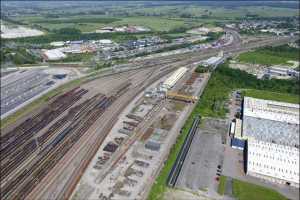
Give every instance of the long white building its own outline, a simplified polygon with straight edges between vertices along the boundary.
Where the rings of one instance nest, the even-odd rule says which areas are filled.
[[[168,89],[172,88],[180,78],[182,78],[185,73],[186,73],[188,69],[185,67],[181,67],[175,71],[172,75],[163,82],[162,86]]]
[[[299,104],[294,104],[275,101],[265,100],[248,97],[244,97],[243,118],[242,137],[245,139],[254,139],[286,145],[292,146],[299,147]]]
[[[292,185],[292,186],[299,187],[299,150],[298,148],[267,142],[250,139],[248,140],[247,163],[247,174],[253,176],[267,180],[276,183]]]

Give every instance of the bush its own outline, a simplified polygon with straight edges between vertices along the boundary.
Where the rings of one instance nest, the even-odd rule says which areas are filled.
[[[200,73],[205,73],[209,71],[209,68],[201,65],[200,65],[196,68],[195,72]]]

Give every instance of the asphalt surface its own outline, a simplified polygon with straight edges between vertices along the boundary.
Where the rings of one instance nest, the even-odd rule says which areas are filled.
[[[217,169],[217,165],[219,164],[219,160],[222,148],[221,143],[221,135],[217,134],[209,133],[202,132],[200,128],[195,135],[189,152],[187,156],[177,182],[176,187],[183,188],[188,188],[195,191],[199,190],[205,190],[211,186],[214,179],[216,175]]]
[[[34,71],[17,72],[8,76],[1,78],[1,115],[2,115],[12,110],[26,101],[30,99],[45,90],[51,87],[51,85],[46,83],[50,82],[49,75],[42,72],[38,70],[32,70]]]

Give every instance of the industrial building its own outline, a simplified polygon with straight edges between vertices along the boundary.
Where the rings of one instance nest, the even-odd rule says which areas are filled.
[[[216,56],[210,57],[210,58],[201,62],[201,66],[202,65],[205,67],[214,66],[220,64],[223,60],[223,53],[222,51]]]
[[[58,49],[50,49],[52,50],[47,50],[43,52],[42,57],[46,60],[58,60],[68,57],[65,54]]]
[[[185,67],[181,67],[175,71],[172,75],[163,82],[162,87],[166,88],[167,89],[171,89],[176,83],[179,79],[183,77],[183,75],[187,72],[187,68]]]
[[[267,69],[265,74],[271,77],[277,77],[275,78],[286,77],[298,77],[299,79],[299,71],[297,71],[293,69],[278,67],[271,67]]]
[[[275,101],[265,100],[248,97],[244,97],[243,119],[242,134],[243,139],[253,139],[285,145],[296,147],[299,147],[299,104],[294,104]]]
[[[247,160],[247,174],[253,176],[267,180],[276,183],[291,185],[299,188],[299,150],[298,148],[267,142],[249,139],[248,141]]]

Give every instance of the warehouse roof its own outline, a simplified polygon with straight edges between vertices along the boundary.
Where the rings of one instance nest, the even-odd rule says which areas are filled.
[[[221,57],[213,56],[215,57],[210,57],[210,58],[204,61],[203,60],[203,64],[208,65],[214,65],[215,64],[223,58]]]
[[[244,116],[248,116],[257,118],[266,119],[277,121],[286,122],[286,123],[299,124],[299,104],[294,104],[282,102],[268,100],[258,99],[250,97],[245,97],[244,100]]]
[[[299,148],[292,147],[271,143],[255,140],[248,140],[248,153],[247,168],[248,172],[252,172],[266,176],[274,177],[289,182],[299,183]]]
[[[277,121],[252,117],[244,116],[243,121],[243,138],[255,138],[260,140],[272,142],[272,141],[277,143],[279,144],[283,144],[292,146],[299,145],[299,126],[298,124],[294,124]]]
[[[49,60],[58,60],[62,58],[64,58],[67,56],[59,50],[57,49],[52,49],[50,50],[46,50],[44,53],[44,54],[47,58]]]
[[[187,69],[186,67],[181,67],[175,71],[171,76],[164,81],[163,86],[167,87],[168,88],[172,88],[181,77],[186,73]]]

